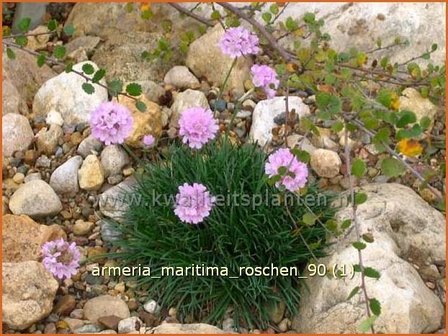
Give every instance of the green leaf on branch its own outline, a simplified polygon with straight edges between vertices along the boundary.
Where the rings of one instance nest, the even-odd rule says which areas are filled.
[[[63,30],[64,34],[68,36],[72,36],[74,34],[75,30],[74,26],[72,24],[69,24],[65,25],[65,26]]]
[[[363,234],[362,237],[364,240],[365,241],[368,243],[373,243],[374,241],[374,239],[372,233],[365,233],[367,234]]]
[[[117,95],[123,91],[123,82],[120,80],[113,80],[108,83],[108,90],[110,95],[116,97]]]
[[[288,171],[288,168],[284,166],[280,166],[277,171],[280,176],[284,176]]]
[[[38,55],[36,60],[37,62],[38,67],[42,67],[45,63],[46,59],[46,55],[42,53]]]
[[[65,72],[68,73],[72,71],[73,67],[74,64],[71,62],[67,64],[65,68]]]
[[[376,279],[379,279],[381,275],[380,274],[378,271],[373,268],[369,267],[365,267],[364,270],[364,274],[367,278],[368,277]]]
[[[431,124],[431,119],[429,117],[425,116],[422,119],[421,117],[420,124],[421,128],[425,130],[429,128]]]
[[[344,220],[341,224],[341,227],[342,229],[346,229],[350,227],[352,222],[351,221],[350,219],[348,219]]]
[[[264,12],[262,15],[262,19],[264,20],[266,24],[269,24],[272,18],[272,14],[269,12]]]
[[[219,20],[221,17],[221,15],[219,11],[218,10],[214,10],[211,14],[211,16],[210,16],[212,20]]]
[[[25,47],[28,43],[28,38],[25,36],[17,36],[15,39],[15,43],[20,46],[23,47]]]
[[[6,53],[7,53],[7,57],[12,60],[14,60],[16,58],[16,54],[15,53],[11,48],[7,48]]]
[[[364,161],[360,159],[355,159],[353,162],[351,169],[352,174],[357,177],[360,178],[366,173],[366,165]]]
[[[20,20],[18,24],[18,27],[21,32],[25,33],[29,30],[31,22],[31,18],[27,17],[25,17]]]
[[[356,205],[359,205],[364,203],[367,199],[367,195],[364,193],[355,193],[354,201]]]
[[[332,115],[333,115],[340,112],[342,107],[341,100],[337,97],[329,93],[325,92],[318,92],[316,95],[316,103],[317,107],[322,111],[320,112],[326,112]]]
[[[337,121],[331,126],[331,130],[336,133],[341,132],[343,130],[344,126],[343,122],[339,121]]]
[[[399,140],[412,138],[416,138],[420,136],[421,135],[423,131],[422,127],[418,124],[414,124],[411,129],[401,129],[397,131],[396,135],[396,139]]]
[[[369,298],[369,305],[370,309],[374,315],[379,316],[381,313],[381,305],[379,301],[375,298],[371,298],[370,300]]]
[[[100,69],[96,71],[92,79],[92,82],[97,83],[99,83],[100,80],[103,79],[106,73],[107,72],[103,69]]]
[[[63,59],[65,56],[66,52],[66,48],[64,46],[60,45],[59,45],[55,47],[53,51],[53,56],[58,59]]]
[[[90,75],[94,73],[95,71],[94,67],[90,63],[86,63],[82,66],[82,70],[86,75]]]
[[[397,177],[401,175],[406,171],[405,167],[402,162],[396,159],[391,157],[392,158],[386,158],[382,160],[381,165],[381,169],[383,173],[384,174],[389,177]]]
[[[368,246],[365,243],[358,241],[357,242],[353,242],[352,245],[355,249],[360,250],[362,250],[366,248]]]
[[[288,17],[285,22],[285,28],[290,32],[291,32],[298,29],[298,25],[297,21],[292,18],[293,17]]]
[[[142,89],[141,85],[140,85],[136,83],[131,83],[126,86],[126,91],[129,95],[134,96],[140,96],[142,93]]]
[[[399,118],[397,122],[396,123],[396,127],[401,128],[403,128],[409,124],[414,123],[417,121],[415,113],[411,111],[404,110],[399,113]]]
[[[377,318],[377,316],[375,315],[373,315],[363,321],[359,326],[359,330],[361,333],[365,333],[369,331],[372,327]]]
[[[279,13],[279,9],[278,5],[274,3],[274,5],[273,3],[270,7],[270,12],[275,15]]]
[[[139,101],[136,102],[135,105],[138,110],[142,112],[145,112],[147,108],[146,104],[139,100]]]
[[[58,24],[57,20],[53,19],[52,19],[48,22],[47,27],[50,31],[55,31],[57,28]]]
[[[301,150],[297,148],[293,148],[295,149],[291,149],[291,152],[296,156],[298,160],[302,162],[307,163],[310,161],[310,155],[307,151]]]
[[[310,226],[314,225],[317,219],[317,216],[315,214],[311,213],[305,213],[302,218],[302,220],[306,225],[310,225]]]
[[[357,286],[352,289],[354,290],[352,290],[347,298],[347,301],[354,297],[359,291],[360,290],[360,286]]]
[[[88,94],[93,94],[95,91],[95,89],[92,84],[88,83],[83,83],[82,85],[82,89]]]

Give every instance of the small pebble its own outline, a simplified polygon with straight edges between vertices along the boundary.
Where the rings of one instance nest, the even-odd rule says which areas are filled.
[[[143,307],[145,311],[152,314],[156,314],[160,311],[160,307],[155,300],[149,300],[149,301],[145,303]]]

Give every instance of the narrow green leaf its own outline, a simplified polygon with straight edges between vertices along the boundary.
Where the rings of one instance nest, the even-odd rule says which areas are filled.
[[[381,313],[381,305],[379,301],[375,298],[371,298],[370,300],[369,298],[369,305],[370,309],[374,315],[379,316]]]
[[[370,267],[365,267],[364,270],[364,275],[371,278],[378,279],[380,278],[380,273],[376,270]]]
[[[11,48],[7,48],[6,53],[7,53],[7,57],[12,60],[14,60],[16,58],[16,54],[15,53]]]
[[[344,220],[341,224],[341,228],[343,229],[346,229],[350,227],[351,225],[351,220],[349,219]]]
[[[352,290],[347,298],[347,301],[351,299],[353,297],[359,292],[360,288],[360,286],[357,286],[352,289],[354,290]]]
[[[364,240],[365,241],[368,243],[372,243],[374,242],[374,238],[372,234],[373,233],[368,232],[370,233],[363,234],[362,237]]]
[[[93,82],[96,83],[100,82],[101,79],[105,77],[106,71],[104,69],[100,69],[96,71],[92,79]]]

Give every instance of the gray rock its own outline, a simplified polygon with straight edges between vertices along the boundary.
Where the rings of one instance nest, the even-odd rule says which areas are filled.
[[[444,312],[443,306],[438,297],[426,286],[414,266],[406,261],[412,258],[412,262],[421,268],[426,263],[432,264],[436,261],[444,261],[446,248],[445,239],[446,229],[444,216],[425,202],[410,188],[397,184],[370,184],[359,189],[368,195],[366,202],[358,206],[359,229],[361,234],[370,233],[375,240],[362,251],[364,264],[379,271],[381,276],[379,280],[365,278],[369,296],[379,300],[382,307],[382,313],[375,323],[376,332],[388,334],[397,333],[432,333],[440,328]],[[361,322],[365,317],[365,308],[362,295],[358,294],[347,302],[347,298],[352,289],[360,283],[359,273],[355,273],[354,279],[335,280],[330,277],[309,277],[302,292],[301,303],[298,314],[294,317],[292,327],[300,333],[356,333]],[[351,243],[357,240],[354,228],[349,228],[345,235],[337,238],[328,250],[329,256],[318,261],[326,265],[347,265],[358,264],[358,255]],[[337,216],[338,221],[352,217],[352,209],[344,204]]]
[[[78,171],[83,161],[81,156],[74,156],[68,160],[56,169],[55,169],[50,178],[50,185],[56,193],[74,195],[79,191],[78,176]]]
[[[74,39],[65,44],[66,50],[67,55],[82,50],[86,52],[86,54],[89,54],[93,52],[96,46],[100,43],[101,39],[99,37],[95,36],[82,36]]]
[[[218,44],[225,31],[219,23],[213,28],[192,43],[189,47],[186,60],[186,64],[191,71],[195,74],[197,78],[205,78],[216,86],[220,87],[230,69],[233,59],[229,56],[223,54]],[[227,82],[226,90],[234,93],[240,95],[244,93],[244,82],[250,79],[250,69],[252,62],[250,57],[239,57],[237,62]]]
[[[8,79],[4,79],[2,85],[2,115],[5,115],[9,113],[18,113],[24,115],[28,115],[28,108],[25,100],[21,97],[19,92],[12,82],[12,81]]]
[[[2,282],[3,286],[2,303],[2,314],[3,322],[12,329],[23,330],[50,314],[53,307],[53,301],[59,286],[57,282],[50,273],[46,271],[44,267],[40,262],[34,261],[27,261],[18,263],[3,263],[2,272]]]
[[[315,171],[318,176],[323,177],[330,178],[334,177],[339,174],[340,169],[342,164],[342,162],[339,156],[336,152],[330,150],[324,149],[318,149],[313,151],[311,155],[310,166]]]
[[[210,108],[208,101],[204,93],[200,91],[196,90],[187,89],[187,90],[177,94],[174,98],[174,101],[171,107],[172,115],[170,123],[170,127],[178,127],[178,121],[182,112],[186,109],[193,107],[197,107]]]
[[[152,334],[222,334],[226,333],[226,332],[214,326],[207,324],[202,323],[192,324],[165,323],[158,326],[152,329]]]
[[[117,145],[109,145],[104,148],[101,154],[101,163],[104,169],[105,177],[120,174],[124,166],[130,163],[130,159],[128,154],[126,152],[121,146]]]
[[[50,156],[54,154],[59,142],[63,135],[62,127],[56,124],[52,124],[49,129],[45,128],[41,129],[36,135],[37,141],[37,147],[40,152]]]
[[[186,66],[175,66],[169,70],[166,74],[163,81],[167,84],[172,85],[179,88],[191,88],[198,87],[200,83],[198,79],[194,76]]]
[[[103,144],[92,135],[89,135],[88,137],[81,141],[81,142],[78,147],[77,152],[79,154],[84,158],[91,154],[98,154],[101,150],[103,146]]]
[[[160,309],[160,307],[156,301],[154,300],[148,300],[143,306],[144,310],[149,313],[154,314],[155,314],[159,313]]]
[[[89,334],[96,333],[101,331],[101,329],[99,326],[95,325],[85,325],[81,327],[75,330],[74,329],[74,334]]]
[[[134,200],[131,196],[127,194],[137,183],[134,177],[129,177],[122,182],[115,186],[110,188],[100,195],[99,202],[99,206],[100,210],[104,216],[112,218],[116,220],[121,220],[124,213],[128,208],[130,201],[140,201],[136,199]]]
[[[91,299],[86,302],[84,306],[84,317],[93,323],[97,323],[99,317],[101,317],[114,315],[123,319],[130,317],[130,312],[126,302],[116,297],[108,295],[103,295]]]
[[[12,156],[15,151],[19,151],[26,150],[33,141],[34,135],[30,125],[27,118],[21,115],[13,113],[8,113],[2,117],[2,142],[3,146],[2,151],[4,156]]]
[[[144,80],[142,81],[133,81],[136,83],[140,85],[141,85],[144,96],[149,100],[156,103],[159,103],[160,98],[165,94],[165,89],[161,86],[153,81],[149,80]]]
[[[65,124],[73,126],[80,123],[87,123],[92,112],[101,103],[107,101],[108,95],[106,89],[94,83],[95,91],[91,94],[87,94],[82,88],[82,84],[86,82],[84,78],[72,72],[70,73],[63,72],[57,76],[45,82],[36,94],[33,103],[33,113],[37,116],[46,116],[50,111],[55,110],[59,112],[62,116]],[[73,66],[73,70],[82,71],[83,64],[91,64],[98,71],[98,66],[92,62],[82,62]],[[101,83],[106,84],[103,78]],[[91,77],[94,75],[88,75]]]
[[[274,119],[279,115],[285,112],[285,97],[275,97],[275,98],[264,100],[258,102],[253,112],[253,120],[250,132],[250,137],[253,141],[257,141],[260,146],[263,146],[272,140],[272,129],[275,125]],[[295,111],[299,118],[310,114],[309,107],[303,103],[301,98],[293,96],[289,98],[288,106],[290,112]]]
[[[137,317],[130,317],[120,321],[118,325],[118,333],[120,334],[124,334],[136,331],[139,331],[141,326],[143,325],[143,322]]]
[[[121,238],[121,232],[116,229],[113,225],[104,220],[101,220],[99,224],[101,227],[101,236],[103,241],[108,242],[112,242],[117,240]]]
[[[33,218],[37,218],[54,215],[58,214],[62,209],[61,201],[53,189],[45,182],[41,180],[31,180],[20,187],[11,197],[9,203],[9,208],[13,214],[25,214]]]

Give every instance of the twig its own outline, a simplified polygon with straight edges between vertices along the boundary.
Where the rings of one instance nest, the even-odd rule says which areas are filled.
[[[206,19],[201,16],[194,13],[188,10],[182,6],[176,3],[169,2],[168,4],[180,12],[188,16],[193,18],[198,21],[210,27],[213,27],[214,25],[210,20]]]
[[[41,54],[33,50],[28,49],[21,46],[15,43],[10,42],[6,41],[2,41],[2,44],[8,47],[9,47],[21,50],[25,52],[34,56],[40,56]],[[45,56],[45,62],[51,65],[55,65],[66,66],[66,64],[52,57]],[[89,82],[93,82],[92,78],[91,78],[83,73],[83,72],[75,70],[72,68],[70,71],[84,78],[85,80]],[[139,99],[130,95],[126,93],[121,92],[117,95],[121,95],[129,98],[135,101],[138,101]],[[93,84],[95,84],[106,89],[109,93],[109,90],[108,86],[103,84],[99,82],[97,82]]]
[[[347,125],[345,125],[344,137],[345,141],[344,147],[346,166],[346,175],[349,181],[349,186],[352,209],[353,222],[357,239],[357,241],[360,241],[361,237],[357,215],[357,205],[355,202],[355,194],[353,184],[353,177],[351,173],[351,169],[350,150],[348,144],[348,134]],[[362,253],[360,249],[357,249],[358,253],[358,257],[360,270],[361,280],[361,286],[365,301],[366,309],[366,314],[370,319],[371,315],[369,304],[369,298],[365,282],[364,267]],[[375,332],[373,325],[370,326],[371,330],[374,335]]]
[[[289,4],[289,2],[288,2],[284,4],[281,9],[278,13],[273,19],[271,23],[272,24],[274,24],[276,20],[280,17],[288,6]]]
[[[365,52],[365,54],[371,54],[376,52],[390,49],[394,47],[405,45],[406,45],[406,42],[402,42],[400,43],[395,43],[388,45],[384,47],[378,47],[369,51]]]
[[[50,35],[56,32],[52,31],[49,31],[47,32],[35,33],[17,34],[3,36],[2,39],[11,39],[13,38],[25,36],[26,37],[31,37],[45,35]]]
[[[281,46],[277,42],[275,38],[265,29],[265,27],[253,18],[248,16],[238,8],[229,3],[217,2],[220,6],[230,11],[236,15],[249,23],[254,27],[261,33],[271,46],[273,48],[277,51],[284,60],[288,62],[295,61],[291,55]]]
[[[284,143],[287,144],[287,140],[288,132],[287,132],[289,125],[289,119],[290,115],[289,106],[289,82],[287,79],[286,84],[285,103],[285,114],[286,112],[285,121],[285,128],[284,139]]]

